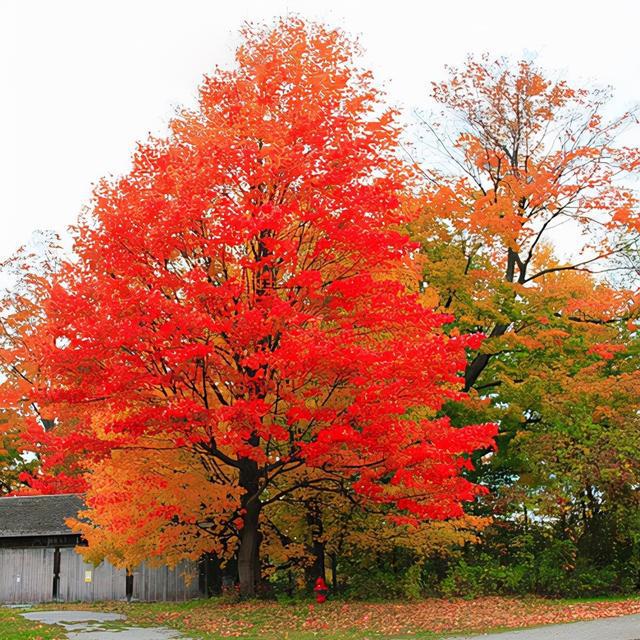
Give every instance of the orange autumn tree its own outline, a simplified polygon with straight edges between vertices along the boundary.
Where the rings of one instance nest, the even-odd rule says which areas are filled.
[[[511,68],[507,60],[490,61],[486,56],[478,61],[470,58],[463,69],[450,69],[450,79],[434,86],[433,97],[449,117],[442,122],[458,123],[453,132],[443,127],[427,125],[452,173],[427,173],[433,184],[426,207],[426,225],[418,225],[418,234],[436,254],[428,279],[444,309],[456,310],[461,300],[467,315],[474,295],[479,298],[470,323],[488,330],[490,337],[500,337],[515,328],[499,307],[545,287],[549,275],[568,271],[595,274],[634,269],[626,260],[629,252],[636,250],[640,228],[640,207],[629,178],[640,172],[640,149],[626,147],[617,141],[622,132],[637,121],[633,111],[611,120],[603,116],[610,94],[600,90],[572,89],[565,81],[551,82],[532,64],[523,61]],[[637,287],[619,291],[602,280],[589,300],[560,315],[574,322],[609,320],[612,314],[629,318],[637,314]],[[473,388],[490,359],[488,342],[485,353],[476,354],[465,371],[465,388]],[[504,282],[501,292],[495,292],[496,277]],[[558,248],[571,257],[559,259]],[[447,143],[445,136],[454,136],[454,144]]]
[[[133,569],[145,561],[150,564],[176,566],[182,559],[196,561],[205,554],[213,554],[226,561],[235,550],[234,531],[229,527],[228,516],[236,510],[241,493],[237,483],[213,483],[201,461],[184,448],[159,447],[155,445],[133,454],[127,450],[113,450],[111,455],[90,465],[91,478],[85,494],[85,501],[89,508],[67,523],[91,544],[77,548],[87,561],[97,563],[105,559],[120,568]]]
[[[99,472],[108,464],[112,478],[123,452],[143,461],[174,450],[176,465],[199,463],[212,487],[209,499],[203,491],[198,515],[180,499],[181,492],[164,491],[153,514],[144,509],[130,513],[132,518],[165,518],[166,524],[198,521],[200,531],[234,531],[241,593],[252,596],[260,579],[260,513],[283,496],[344,481],[359,496],[413,519],[441,519],[462,514],[461,501],[472,500],[482,489],[461,477],[473,449],[490,446],[495,429],[491,424],[456,428],[437,413],[445,401],[459,398],[466,348],[478,346],[478,336],[447,337],[440,328],[452,318],[425,307],[419,298],[412,257],[414,247],[399,229],[409,215],[399,206],[399,195],[412,178],[397,156],[398,132],[393,112],[385,109],[368,73],[356,66],[356,48],[340,32],[288,18],[271,29],[246,27],[233,70],[217,70],[201,84],[197,109],[180,111],[171,123],[169,136],[139,145],[127,176],[100,182],[88,212],[75,229],[75,260],[67,263],[50,288],[45,319],[37,325],[37,357],[47,377],[33,392],[34,402],[74,415],[73,422],[38,441],[53,456],[68,452],[87,471],[88,515],[98,527],[110,485]],[[142,470],[140,482],[127,485],[134,504],[148,491]],[[218,507],[220,495],[231,496],[240,494],[233,506]],[[318,474],[295,474],[306,467]]]
[[[434,98],[442,108],[442,118],[426,125],[430,139],[440,150],[441,164],[425,172],[430,186],[423,200],[423,215],[410,224],[413,237],[423,245],[425,297],[444,312],[454,313],[456,332],[483,331],[488,338],[467,363],[464,382],[471,399],[463,405],[447,407],[454,420],[497,420],[502,424],[499,451],[482,466],[483,479],[496,489],[493,507],[514,522],[514,512],[522,514],[526,526],[529,510],[565,523],[559,537],[576,530],[604,541],[609,534],[589,534],[600,514],[618,509],[623,495],[633,502],[638,476],[637,414],[640,409],[638,343],[638,260],[640,208],[634,185],[640,169],[640,150],[623,145],[621,134],[638,124],[634,112],[607,119],[608,91],[575,89],[563,81],[551,81],[533,63],[470,58],[462,69],[449,69],[449,79],[434,86]]]

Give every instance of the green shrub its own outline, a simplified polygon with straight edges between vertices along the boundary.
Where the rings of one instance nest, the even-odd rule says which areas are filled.
[[[525,585],[527,569],[523,566],[509,566],[501,564],[486,554],[482,554],[472,565],[462,558],[451,570],[441,584],[440,588],[441,594],[448,597],[457,596],[472,598],[483,595],[520,593],[526,591]]]
[[[395,599],[404,597],[404,586],[402,580],[394,573],[381,567],[359,572],[354,573],[349,576],[349,581],[345,591],[346,597],[358,600]]]

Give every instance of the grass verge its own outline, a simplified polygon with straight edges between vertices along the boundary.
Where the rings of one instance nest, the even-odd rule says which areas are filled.
[[[65,640],[67,637],[64,631],[61,627],[54,625],[46,625],[36,622],[29,621],[20,615],[20,610],[0,607],[0,638],[3,640]]]
[[[449,635],[521,628],[640,613],[640,598],[611,599],[557,600],[534,598],[483,597],[471,600],[428,599],[414,602],[384,602],[368,603],[333,600],[319,606],[309,601],[288,603],[253,601],[231,604],[218,599],[192,601],[181,603],[98,603],[94,605],[65,605],[65,608],[94,608],[126,614],[129,623],[142,626],[165,626],[174,628],[197,640],[217,640],[234,637],[249,640],[310,640],[317,637],[326,640],[430,640]]]

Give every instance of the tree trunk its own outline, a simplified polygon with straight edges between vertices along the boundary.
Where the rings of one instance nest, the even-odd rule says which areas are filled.
[[[260,582],[260,540],[259,521],[261,506],[258,494],[258,469],[255,461],[244,459],[240,471],[240,486],[246,490],[241,502],[243,510],[243,526],[239,533],[240,541],[237,557],[240,594],[242,598],[250,598],[255,596]]]
[[[320,506],[316,500],[310,500],[305,502],[306,510],[306,520],[309,527],[311,538],[311,546],[310,550],[313,557],[313,564],[306,569],[306,580],[308,585],[312,590],[316,580],[321,576],[324,581],[326,577],[325,544],[322,539],[323,535],[323,527],[322,516]]]
[[[464,378],[465,380],[464,390],[468,392],[475,384],[481,374],[487,366],[493,354],[479,353],[473,359],[466,367]],[[508,250],[507,267],[505,277],[506,282],[515,282],[515,269],[517,264],[522,264],[518,255],[513,249],[509,248]],[[511,324],[508,323],[497,323],[489,334],[488,338],[499,337],[505,334]],[[522,266],[518,280],[519,283],[524,284],[525,272]]]
[[[337,563],[337,556],[334,552],[330,557],[331,561],[332,581],[332,586],[334,593],[338,591],[338,586]]]

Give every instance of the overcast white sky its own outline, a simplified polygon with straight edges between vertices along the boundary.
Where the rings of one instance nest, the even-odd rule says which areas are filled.
[[[426,105],[430,81],[443,77],[443,64],[459,64],[469,51],[516,56],[537,52],[539,64],[570,80],[614,85],[617,109],[623,110],[640,100],[640,3],[636,0],[533,0],[518,2],[511,0],[414,0],[360,1],[338,0],[0,0],[0,121],[2,149],[0,156],[0,261],[9,255],[37,229],[53,229],[63,233],[89,198],[92,183],[105,174],[126,172],[135,141],[163,131],[175,105],[192,102],[201,76],[218,64],[230,65],[238,37],[238,29],[245,20],[263,21],[288,12],[342,26],[359,38],[367,53],[365,60],[394,101],[408,111]]]

